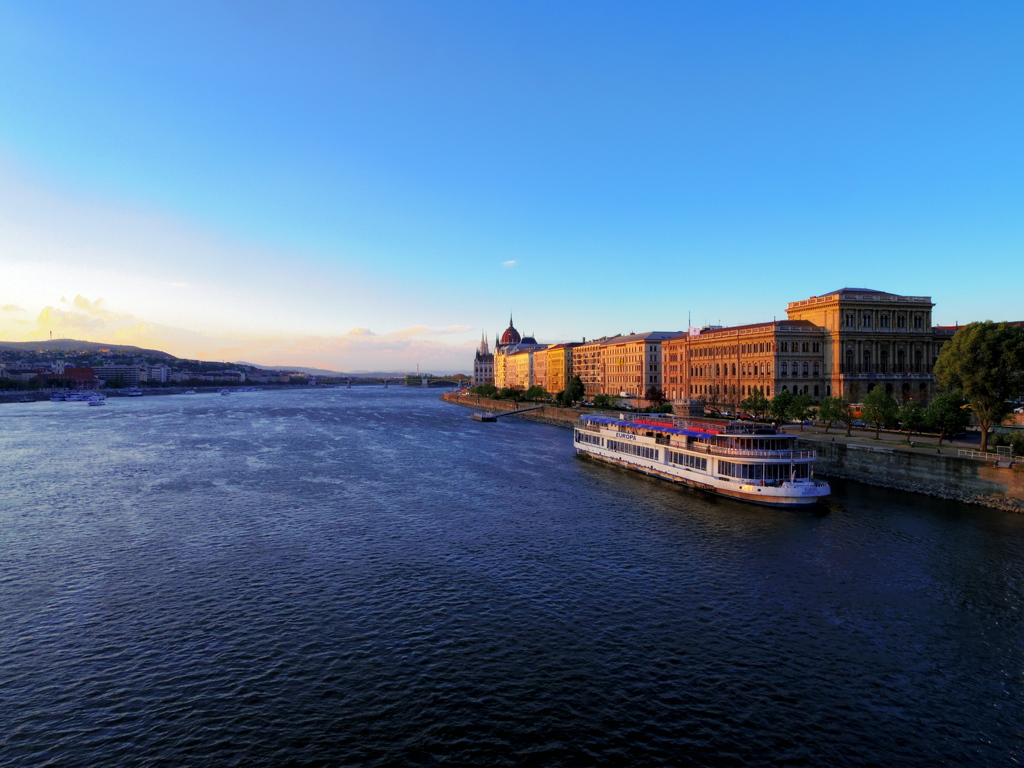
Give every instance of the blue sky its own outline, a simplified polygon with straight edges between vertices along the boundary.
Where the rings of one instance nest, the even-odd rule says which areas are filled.
[[[629,331],[684,329],[686,322],[744,323],[784,316],[785,304],[849,284],[934,298],[936,322],[1024,318],[1024,98],[1024,4],[1006,3],[566,3],[0,2],[0,270],[0,339],[42,338],[44,333],[157,345],[179,355],[355,369],[465,368],[482,328],[498,333],[512,310],[520,329],[552,342]]]

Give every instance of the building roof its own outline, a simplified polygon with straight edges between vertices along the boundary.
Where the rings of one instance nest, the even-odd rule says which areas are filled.
[[[509,326],[502,335],[501,338],[500,343],[504,345],[511,344],[518,344],[522,340],[520,334],[514,327],[511,314],[510,315],[510,321]]]
[[[866,288],[859,288],[846,287],[831,291],[822,294],[819,296],[826,296],[838,293],[865,293],[887,295],[896,295],[889,292]]]
[[[725,335],[733,332],[760,328],[777,330],[819,328],[816,324],[807,320],[789,320],[787,319],[735,326],[718,327],[711,329],[701,331],[700,336],[708,336],[720,334]]]
[[[605,345],[640,342],[659,342],[677,337],[684,332],[679,331],[656,331],[638,334],[619,335],[606,340]]]

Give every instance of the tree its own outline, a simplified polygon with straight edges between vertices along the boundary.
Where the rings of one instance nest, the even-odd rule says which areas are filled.
[[[522,388],[518,386],[512,386],[503,388],[498,392],[497,397],[500,399],[512,399],[514,404],[518,404],[518,400],[522,398],[524,393]]]
[[[653,405],[661,405],[667,401],[663,391],[659,388],[655,386],[651,386],[645,393],[645,399],[649,401]]]
[[[497,388],[492,384],[484,384],[468,390],[472,393],[482,397],[493,398],[498,392]]]
[[[909,400],[900,406],[897,413],[897,417],[901,426],[907,433],[907,440],[909,441],[914,431],[920,431],[925,424],[925,408],[921,402],[913,400]]]
[[[889,426],[895,421],[898,408],[898,405],[892,396],[881,386],[875,386],[865,397],[863,403],[863,418],[869,423],[874,425],[876,429],[875,439],[879,438],[881,426]]]
[[[527,389],[524,397],[528,400],[548,399],[548,394],[542,386],[538,385],[534,385]]]
[[[942,347],[934,370],[938,384],[951,390],[960,390],[970,404],[978,421],[981,434],[981,451],[986,452],[989,429],[1002,423],[1011,410],[1007,401],[1024,395],[1024,328],[1006,323],[985,322],[972,323],[960,329],[951,340]]]
[[[925,423],[939,432],[939,445],[941,445],[944,437],[950,437],[964,430],[969,423],[970,418],[967,408],[967,403],[958,392],[946,392],[936,395],[925,409]]]
[[[593,401],[594,405],[600,407],[607,407],[611,405],[611,396],[606,394],[598,394],[594,396]]]
[[[772,420],[781,424],[788,420],[790,411],[794,397],[792,393],[787,390],[777,392],[770,402],[769,410]]]
[[[585,396],[585,389],[580,377],[577,375],[572,377],[568,386],[565,392],[565,396],[570,405],[583,400]]]
[[[818,412],[818,419],[826,423],[826,428],[825,433],[827,434],[832,425],[837,422],[842,422],[845,415],[843,408],[845,404],[842,399],[835,397],[827,396],[821,400]]]
[[[755,387],[749,396],[740,402],[740,407],[745,411],[752,414],[755,418],[762,419],[768,413],[770,406],[770,402],[765,396],[760,388]]]
[[[852,425],[855,417],[852,404],[844,399],[840,400],[839,413],[840,415],[837,421],[846,427],[846,436],[851,436]]]
[[[812,401],[810,396],[806,394],[801,394],[793,397],[787,412],[789,418],[800,422],[801,431],[803,431],[804,421],[810,418],[813,414]]]

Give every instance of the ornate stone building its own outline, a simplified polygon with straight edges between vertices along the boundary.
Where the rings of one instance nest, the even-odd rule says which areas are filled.
[[[526,389],[533,385],[533,367],[532,352],[541,347],[532,336],[522,337],[515,327],[510,315],[510,324],[497,342],[494,354],[494,385],[500,389],[507,387],[516,386]]]
[[[471,382],[471,386],[475,387],[494,383],[494,355],[490,353],[486,336],[482,334],[480,347],[476,353],[473,366],[473,376]]]
[[[787,315],[792,320],[805,320],[822,327],[825,332],[822,365],[828,373],[831,393],[858,402],[872,387],[881,385],[900,400],[928,400],[934,393],[933,368],[941,346],[953,336],[949,328],[934,328],[931,321],[933,303],[929,297],[895,295],[871,289],[845,288],[822,295],[788,304]]]
[[[928,400],[934,393],[933,366],[941,346],[956,330],[931,326],[932,301],[927,297],[902,296],[869,289],[845,288],[788,305],[787,320],[723,328],[709,328],[664,342],[666,392],[672,400],[699,398],[718,404],[735,404],[749,395],[756,386],[768,397],[785,390],[807,394],[816,402],[825,396],[839,396],[856,403],[874,386],[883,386],[898,399]]]

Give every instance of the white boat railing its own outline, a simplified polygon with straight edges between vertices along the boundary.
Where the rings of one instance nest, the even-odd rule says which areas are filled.
[[[797,459],[817,459],[817,451],[812,450],[802,451],[780,451],[749,449],[737,449],[709,446],[702,448],[679,446],[672,446],[686,450],[715,455],[752,458],[788,460]]]

